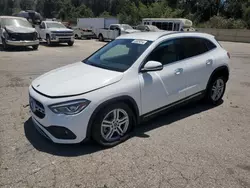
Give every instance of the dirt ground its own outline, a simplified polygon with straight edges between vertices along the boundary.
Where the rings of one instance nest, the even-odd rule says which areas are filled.
[[[200,103],[195,103],[156,118],[138,127],[131,138],[118,146],[105,150],[91,142],[83,144],[71,145],[62,145],[54,144],[44,138],[35,130],[30,119],[28,103],[28,87],[32,80],[42,74],[52,69],[81,60],[105,44],[92,40],[78,40],[72,48],[65,45],[49,47],[41,45],[38,51],[34,51],[27,49],[18,49],[8,52],[0,51],[0,186],[5,188],[14,187],[18,188],[27,187],[58,187],[115,188],[211,188],[250,188],[250,44],[224,42],[220,42],[231,54],[231,70],[230,79],[222,104],[214,108]]]

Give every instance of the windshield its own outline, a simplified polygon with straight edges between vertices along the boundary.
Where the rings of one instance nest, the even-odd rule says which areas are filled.
[[[121,26],[124,30],[133,29],[130,25],[124,24],[121,25]]]
[[[4,28],[6,26],[10,26],[23,27],[27,27],[32,28],[31,24],[26,20],[25,19],[11,18],[4,18],[3,20],[3,24]]]
[[[118,39],[109,43],[91,56],[87,59],[83,61],[85,63],[94,66],[110,70],[122,72],[126,71],[140,56],[150,45],[153,42],[144,40],[124,39]]]
[[[48,23],[47,21],[46,25],[47,23],[47,28],[66,28],[63,24],[55,22],[52,22]]]

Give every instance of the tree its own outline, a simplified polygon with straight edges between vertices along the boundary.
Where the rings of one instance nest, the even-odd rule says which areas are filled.
[[[35,6],[34,1],[35,0],[21,0],[20,3],[20,8],[23,10],[30,10],[34,9],[34,4]]]

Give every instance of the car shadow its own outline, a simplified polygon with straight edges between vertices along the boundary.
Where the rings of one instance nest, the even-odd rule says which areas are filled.
[[[45,42],[40,42],[40,45],[47,47],[71,47],[73,46],[69,46],[67,43],[53,43],[50,45],[49,45]]]
[[[24,128],[25,136],[34,147],[39,151],[59,156],[63,156],[72,157],[85,155],[97,152],[106,149],[96,144],[92,141],[85,142],[85,143],[69,145],[61,144],[56,144],[42,136],[36,129],[34,126],[31,117],[24,124]],[[131,137],[138,137],[145,138],[151,137],[146,133],[152,130],[159,128],[163,126],[166,126],[172,123],[186,118],[193,115],[209,110],[215,107],[215,106],[202,103],[203,102],[194,102],[196,103],[191,103],[186,106],[172,110],[167,113],[157,116],[154,118],[137,126],[134,131]],[[221,104],[224,102],[222,100]]]
[[[32,49],[34,48],[30,47],[24,47],[26,46],[22,47],[11,47],[6,50],[4,50],[2,45],[0,45],[0,51],[9,52],[23,52],[32,51],[37,51]]]

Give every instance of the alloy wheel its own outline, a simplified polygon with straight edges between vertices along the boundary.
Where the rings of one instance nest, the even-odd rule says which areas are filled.
[[[115,109],[111,111],[104,117],[104,118],[101,124],[101,134],[103,138],[104,139],[109,142],[112,142],[117,140],[122,137],[124,136],[127,131],[129,126],[129,118],[128,114],[125,110],[121,109]]]
[[[223,95],[225,84],[223,79],[220,78],[218,79],[213,83],[211,91],[211,97],[213,101],[218,101],[221,97]]]

